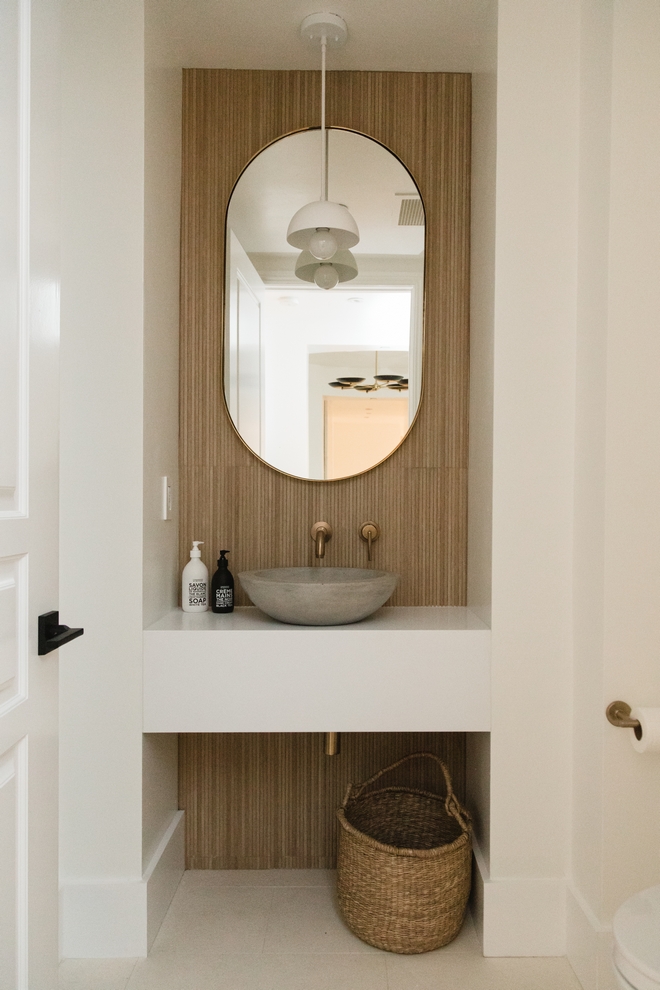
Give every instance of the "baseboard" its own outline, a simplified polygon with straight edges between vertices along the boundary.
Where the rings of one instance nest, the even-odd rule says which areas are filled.
[[[62,886],[60,894],[61,940],[61,954],[63,958],[106,958],[147,956],[147,896],[146,884],[141,880],[119,880],[112,882],[84,882],[68,883]]]
[[[147,951],[150,950],[185,870],[185,840],[184,811],[178,811],[173,817],[157,848],[145,872],[143,879],[147,889]]]
[[[564,879],[513,879],[491,880],[484,859],[475,842],[475,878],[473,886],[472,911],[476,927],[482,938],[483,954],[490,957],[561,956],[566,955],[566,883]]]
[[[60,890],[61,954],[64,958],[114,958],[146,956],[161,924],[184,870],[184,811],[174,813],[142,878],[138,880],[97,881],[64,883]]]
[[[572,882],[567,883],[567,956],[584,990],[617,990],[618,986],[612,967],[611,959],[612,951],[612,939],[611,926],[600,922]]]

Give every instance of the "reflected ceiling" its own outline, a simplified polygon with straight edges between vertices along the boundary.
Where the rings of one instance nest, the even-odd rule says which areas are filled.
[[[361,237],[359,245],[353,249],[355,254],[402,255],[420,255],[424,247],[424,226],[399,226],[399,214],[402,198],[419,196],[414,183],[395,157],[383,154],[382,146],[348,131],[333,128],[329,134],[329,198],[349,207],[359,226]],[[290,218],[299,207],[318,198],[321,150],[319,129],[298,133],[269,146],[268,153],[254,159],[239,181],[232,199],[232,226],[246,252],[300,253],[290,247],[285,238]]]

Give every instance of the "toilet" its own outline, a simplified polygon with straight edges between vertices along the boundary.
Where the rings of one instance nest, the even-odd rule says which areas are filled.
[[[614,968],[619,985],[623,990],[660,990],[660,884],[640,892],[623,903],[614,916],[613,925],[614,946],[613,955]]]

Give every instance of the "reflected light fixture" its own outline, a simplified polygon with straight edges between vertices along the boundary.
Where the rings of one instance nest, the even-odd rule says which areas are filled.
[[[321,43],[321,199],[307,204],[294,214],[287,231],[287,240],[289,244],[302,250],[303,254],[296,265],[296,275],[305,281],[313,281],[320,287],[327,289],[357,276],[357,265],[351,255],[351,264],[343,263],[344,271],[340,274],[338,254],[351,254],[348,250],[359,242],[359,233],[357,225],[346,206],[328,200],[328,149],[326,123],[326,54],[328,46],[339,47],[345,43],[347,36],[346,22],[338,15],[327,13],[310,14],[302,21],[301,35],[313,44]],[[310,279],[301,271],[308,269],[310,264],[317,265]]]
[[[320,262],[314,274],[314,282],[319,287],[327,290],[333,288],[338,284],[339,278],[336,269],[331,262]]]
[[[339,377],[336,381],[328,383],[332,388],[349,389],[353,389],[365,392],[373,392],[383,388],[387,388],[398,391],[408,390],[408,379],[397,375],[376,375],[373,383],[363,384],[366,379],[351,377]]]
[[[309,251],[303,251],[298,258],[295,268],[295,274],[299,279],[309,282],[315,282],[320,285],[319,279],[323,279],[325,272],[329,269],[336,274],[335,285],[339,282],[345,282],[355,278],[358,272],[357,264],[351,252],[347,250],[338,250],[332,259],[331,264],[317,260]],[[323,285],[319,287],[327,287]]]
[[[400,375],[382,374],[378,374],[378,360],[379,352],[375,351],[375,370],[373,383],[365,383],[364,377],[345,376],[339,377],[334,381],[328,383],[330,387],[341,389],[352,389],[364,392],[373,392],[385,388],[387,388],[401,392],[408,389],[409,385],[408,379]]]

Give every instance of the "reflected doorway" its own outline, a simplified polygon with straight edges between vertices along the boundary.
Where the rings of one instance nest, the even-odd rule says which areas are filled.
[[[331,396],[324,398],[324,477],[329,480],[359,474],[386,457],[400,444],[409,427],[408,398],[368,398],[348,396]]]

